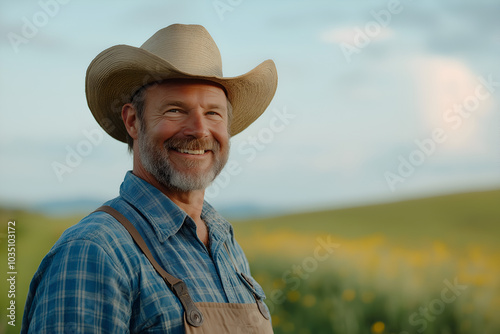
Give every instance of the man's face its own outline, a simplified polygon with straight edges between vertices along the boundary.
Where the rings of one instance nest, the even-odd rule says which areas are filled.
[[[185,192],[204,189],[211,183],[220,172],[227,161],[229,152],[229,144],[227,102],[224,91],[216,85],[199,81],[168,81],[158,85],[154,85],[146,89],[143,119],[139,126],[138,141],[139,158],[145,170],[155,177],[158,182],[164,186]]]

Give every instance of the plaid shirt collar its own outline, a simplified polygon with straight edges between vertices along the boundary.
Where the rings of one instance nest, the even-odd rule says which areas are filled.
[[[161,243],[165,242],[169,237],[177,233],[182,226],[189,217],[186,213],[158,189],[144,180],[136,176],[130,171],[128,171],[120,188],[120,196],[144,216],[151,225],[158,239]],[[208,202],[204,201],[201,217],[206,223],[209,229],[211,238],[211,242],[216,243],[223,241],[230,236],[234,236],[232,227]]]

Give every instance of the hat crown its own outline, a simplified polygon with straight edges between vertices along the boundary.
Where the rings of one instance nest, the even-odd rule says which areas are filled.
[[[222,62],[220,52],[212,37],[204,27],[199,25],[192,25],[174,24],[158,31],[140,47],[167,61],[179,70],[186,73],[203,76],[215,76],[222,77]]]

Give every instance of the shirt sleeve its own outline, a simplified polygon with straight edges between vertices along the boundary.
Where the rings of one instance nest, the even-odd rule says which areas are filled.
[[[130,284],[125,274],[99,244],[86,240],[77,240],[65,243],[52,250],[43,260],[32,281],[26,303],[21,333],[128,333],[131,307]]]

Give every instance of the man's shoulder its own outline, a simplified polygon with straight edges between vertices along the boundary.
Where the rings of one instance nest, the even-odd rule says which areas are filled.
[[[53,246],[52,252],[71,244],[96,245],[104,251],[108,253],[114,253],[126,246],[129,248],[133,245],[133,241],[126,229],[112,216],[105,212],[99,211],[95,211],[90,213],[76,224],[67,229]],[[130,216],[129,209],[125,209],[125,206],[118,200],[113,200],[104,204],[117,208],[124,216]]]
[[[105,275],[118,276],[123,278],[127,281],[133,279],[134,273],[138,272],[143,264],[142,255],[127,230],[112,216],[104,212],[91,212],[76,224],[66,230],[45,256],[37,270],[33,279],[36,284],[46,279],[53,280],[60,278],[60,271],[62,267],[67,272],[72,271],[72,275],[77,275],[83,279],[89,279],[87,272],[91,267]],[[130,217],[130,213],[125,210],[116,202],[111,201],[106,203]],[[91,274],[94,279],[99,279],[97,275]]]

